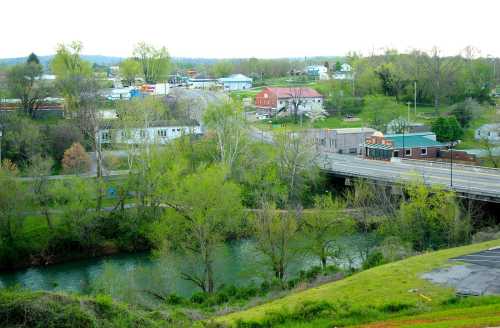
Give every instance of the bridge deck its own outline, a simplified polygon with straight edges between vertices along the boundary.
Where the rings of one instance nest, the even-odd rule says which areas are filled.
[[[414,161],[388,162],[363,159],[355,156],[336,154],[321,154],[318,160],[319,164],[322,169],[337,175],[352,177],[359,177],[388,182],[399,182],[411,179],[417,176],[423,179],[424,183],[432,185],[441,185],[450,188],[451,180],[451,175],[450,164],[442,163],[434,163]],[[500,202],[500,170],[459,165],[453,165],[453,184],[450,189],[472,198],[482,199],[496,202]]]

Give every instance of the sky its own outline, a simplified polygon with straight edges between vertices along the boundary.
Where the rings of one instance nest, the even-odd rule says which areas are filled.
[[[174,57],[232,58],[256,57],[261,58],[326,56],[343,55],[355,50],[365,55],[382,52],[386,47],[405,52],[415,48],[427,51],[437,45],[445,55],[455,55],[468,45],[478,48],[483,56],[490,55],[500,57],[500,0],[492,0],[264,0],[42,0],[2,0],[0,6],[0,58],[27,56],[31,52],[41,55],[54,54],[57,44],[77,40],[83,42],[83,54],[118,56],[130,56],[136,43],[144,41],[157,46],[165,46]]]

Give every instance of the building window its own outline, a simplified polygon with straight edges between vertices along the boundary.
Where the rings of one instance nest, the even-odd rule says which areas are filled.
[[[161,137],[167,137],[167,130],[165,129],[160,129],[162,130],[158,130],[158,135]]]
[[[110,139],[110,135],[109,131],[103,131],[102,134],[102,140],[108,140]]]
[[[140,137],[144,138],[146,134],[145,131],[146,130],[140,130]]]
[[[393,157],[399,157],[399,151],[397,150],[396,149],[393,153]]]
[[[405,156],[411,156],[412,154],[412,153],[411,149],[405,149]]]
[[[421,154],[422,156],[426,156],[427,154],[427,148],[421,148]]]

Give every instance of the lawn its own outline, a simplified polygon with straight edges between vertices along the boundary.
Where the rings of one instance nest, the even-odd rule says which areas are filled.
[[[342,280],[323,285],[303,291],[293,293],[283,298],[251,308],[247,310],[220,317],[216,320],[223,323],[233,324],[238,320],[258,321],[264,319],[271,312],[292,311],[300,305],[307,301],[312,302],[326,301],[330,303],[340,303],[347,304],[351,307],[364,309],[379,308],[393,304],[408,304],[425,312],[431,310],[442,310],[443,301],[449,300],[455,294],[453,289],[433,284],[420,278],[421,274],[443,266],[450,265],[449,258],[481,250],[500,245],[500,240],[443,250],[424,254],[370,269],[353,275]],[[331,320],[323,318],[318,318],[312,321],[300,322],[285,325],[282,327],[331,327]],[[375,320],[383,320],[387,318],[378,318]],[[471,315],[476,312],[472,311]]]

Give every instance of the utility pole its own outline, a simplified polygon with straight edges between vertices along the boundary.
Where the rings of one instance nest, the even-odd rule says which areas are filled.
[[[2,158],[1,149],[2,151],[1,147],[2,143],[1,145],[2,134],[3,134],[2,130],[2,126],[0,124],[0,169],[2,165]]]
[[[407,117],[408,115],[407,119],[408,125],[410,122],[410,107],[411,103],[409,100],[407,103],[408,106],[408,110]]]
[[[417,115],[417,82],[415,79],[414,84],[414,112],[416,118]]]

